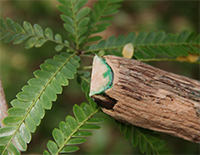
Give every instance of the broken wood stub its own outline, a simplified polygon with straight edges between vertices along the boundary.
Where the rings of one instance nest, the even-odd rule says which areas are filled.
[[[145,128],[165,133],[185,139],[190,141],[199,143],[200,141],[200,82],[186,77],[167,72],[138,61],[114,56],[105,56],[104,58],[113,71],[113,86],[105,91],[104,94],[93,95],[92,97],[102,103],[105,95],[108,105],[110,99],[112,104],[114,99],[116,103],[108,109],[102,108],[103,112],[104,112],[116,119],[123,122]],[[100,66],[96,66],[97,71]]]

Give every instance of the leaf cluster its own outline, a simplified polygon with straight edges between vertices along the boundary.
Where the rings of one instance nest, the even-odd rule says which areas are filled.
[[[55,128],[52,133],[55,142],[51,141],[52,140],[48,141],[47,146],[49,152],[45,150],[43,154],[47,155],[51,153],[52,154],[65,153],[69,153],[77,151],[79,149],[77,146],[73,146],[75,145],[84,143],[87,140],[83,137],[88,137],[92,135],[93,134],[87,130],[95,130],[101,128],[97,125],[94,124],[98,123],[102,123],[106,120],[102,118],[90,118],[100,110],[97,106],[91,106],[84,102],[80,105],[82,106],[75,105],[73,106],[73,110],[75,117],[75,118],[71,116],[67,116],[65,122],[63,121],[59,123],[59,129]],[[91,104],[96,104],[93,102],[91,102]]]
[[[151,31],[147,33],[143,31],[137,35],[133,32],[129,33],[126,37],[123,35],[121,35],[116,38],[113,36],[110,37],[106,40],[101,40],[98,44],[94,44],[89,47],[85,50],[85,53],[95,53],[101,50],[105,50],[106,54],[110,54],[120,56],[122,56],[121,52],[123,47],[128,43],[132,43],[134,47],[134,51],[135,51],[134,55],[136,59],[154,58],[157,56],[171,57],[188,56],[190,52],[191,53],[196,54],[200,54],[199,45],[200,39],[200,35],[198,35],[194,32],[190,33],[188,31],[184,31],[179,34],[173,34],[171,33],[167,34],[163,31],[160,31],[156,33],[155,31]]]
[[[77,1],[75,0],[58,0],[61,4],[60,3],[57,7],[63,14],[61,14],[61,18],[65,23],[63,24],[64,28],[68,31],[70,37],[75,44],[75,49],[78,50],[82,49],[85,45],[87,43],[100,40],[103,37],[99,36],[94,36],[90,37],[90,36],[103,31],[109,26],[110,26],[110,22],[114,19],[111,15],[117,13],[120,6],[119,2],[124,1],[122,0],[103,1],[99,0],[98,3],[94,3],[93,10],[92,10],[88,7],[81,7],[88,1],[86,0]]]
[[[38,48],[45,44],[48,40],[57,44],[55,47],[55,51],[60,51],[65,47],[71,49],[71,48],[68,41],[66,40],[63,41],[62,36],[59,34],[58,33],[54,35],[52,29],[48,28],[47,27],[44,31],[41,26],[37,24],[34,24],[32,27],[31,23],[30,23],[26,21],[23,22],[23,27],[19,24],[13,21],[12,19],[8,18],[7,17],[5,21],[1,18],[0,19],[0,39],[4,39],[4,43],[8,43],[12,41],[13,41],[13,44],[19,44],[23,42],[24,41],[26,41],[25,46],[26,50],[27,49],[34,47]]]
[[[77,53],[71,54],[64,52],[59,55],[55,55],[52,59],[47,59],[44,63],[40,65],[41,70],[36,70],[34,73],[35,78],[31,78],[28,82],[28,85],[26,85],[22,88],[22,92],[20,92],[16,95],[17,99],[14,99],[11,103],[12,107],[8,111],[9,116],[4,119],[3,123],[8,127],[0,128],[0,151],[3,155],[10,154],[20,154],[19,150],[24,151],[27,149],[27,145],[31,140],[31,133],[35,132],[37,126],[41,123],[41,119],[45,116],[45,109],[51,109],[52,105],[52,101],[56,101],[57,95],[62,93],[62,86],[67,86],[69,83],[68,79],[73,79],[75,74],[77,73],[77,69],[79,65],[80,58],[75,54]]]

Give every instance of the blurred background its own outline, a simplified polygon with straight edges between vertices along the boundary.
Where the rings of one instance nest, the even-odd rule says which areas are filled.
[[[127,35],[130,32],[135,32],[136,34],[141,31],[147,31],[156,30],[154,31],[164,30],[167,32],[178,33],[184,30],[199,32],[199,1],[142,1],[126,0],[122,5],[119,12],[115,15],[115,19],[107,30],[100,34],[105,39],[112,35],[117,36],[121,34]],[[1,40],[0,53],[0,74],[8,105],[15,97],[15,96],[33,75],[33,71],[39,69],[39,65],[44,62],[45,59],[53,57],[56,53],[54,49],[55,44],[47,42],[45,45],[38,49],[34,48],[27,50],[24,49],[24,44],[14,45],[12,43],[4,44]],[[50,26],[54,33],[61,33],[64,39],[66,32],[63,27],[63,23],[60,17],[60,13],[55,6],[59,3],[55,0],[44,0],[14,1],[8,0],[6,1],[0,1],[0,9],[1,17],[5,18],[8,17],[21,24],[25,21],[29,21],[32,25],[36,23],[42,26],[43,29]],[[64,120],[67,115],[73,115],[72,108],[74,104],[80,104],[84,101],[86,101],[85,97],[75,79],[70,81],[70,85],[68,87],[64,87],[62,95],[58,95],[58,99],[53,105],[52,110],[46,112],[45,118],[42,120],[41,124],[33,135],[33,138],[28,148],[27,154],[33,153],[37,154],[41,154],[46,147],[47,140],[52,139],[51,133],[53,129],[58,127],[59,122]],[[126,141],[120,132],[114,120],[102,113],[98,113],[99,116],[107,118],[107,122],[101,125],[101,129],[93,132],[93,136],[88,138],[86,143],[79,145],[81,149],[74,154],[140,154],[138,147],[132,147],[130,140]],[[151,62],[150,64],[159,68],[199,80],[199,66],[195,64],[172,62]],[[167,146],[173,154],[199,154],[200,150],[199,145],[177,138],[169,136],[170,135],[161,134],[162,138],[168,142]],[[91,7],[96,0],[89,0],[86,5]],[[90,66],[92,60],[91,59],[86,60]]]

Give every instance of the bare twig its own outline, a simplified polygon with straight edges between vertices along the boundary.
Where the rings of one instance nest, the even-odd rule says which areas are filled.
[[[2,122],[3,119],[8,115],[7,112],[8,108],[5,97],[4,92],[1,81],[1,77],[0,80],[0,126],[3,127],[4,126]]]

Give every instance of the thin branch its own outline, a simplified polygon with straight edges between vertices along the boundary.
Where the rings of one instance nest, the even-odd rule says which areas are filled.
[[[7,116],[8,116],[7,112],[8,108],[6,101],[4,92],[1,81],[1,77],[0,79],[0,126],[3,127],[4,125],[2,122],[3,119]]]

